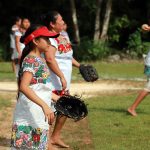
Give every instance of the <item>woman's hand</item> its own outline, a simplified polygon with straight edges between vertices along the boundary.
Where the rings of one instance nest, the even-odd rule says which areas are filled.
[[[142,28],[144,31],[149,31],[150,30],[150,26],[148,24],[144,24],[143,23]]]
[[[49,120],[48,121],[48,124],[51,125],[52,125],[52,124],[54,121],[55,117],[54,112],[50,109],[48,105],[44,105],[42,108],[45,116],[45,121]]]
[[[62,84],[62,88],[64,91],[67,87],[67,83],[64,77],[62,78],[60,78],[60,80]]]
[[[52,99],[54,102],[58,102],[56,101],[61,97],[52,92]]]

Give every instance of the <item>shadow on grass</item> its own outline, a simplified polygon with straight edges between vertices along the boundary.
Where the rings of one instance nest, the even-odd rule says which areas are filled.
[[[101,110],[105,111],[109,111],[118,113],[119,112],[120,113],[121,112],[125,113],[127,111],[124,109],[118,108],[120,109],[114,108],[101,108]]]
[[[119,113],[121,112],[124,113],[128,110],[126,110],[122,108],[117,109],[119,108],[92,108],[91,111],[100,111],[98,112],[103,111],[107,111]]]
[[[13,72],[11,71],[1,71],[0,69],[0,73],[3,74],[8,73],[12,73],[13,75]]]
[[[0,137],[0,146],[5,146],[9,147],[10,145],[10,139],[4,137]]]
[[[124,108],[97,108],[99,109],[95,108],[91,111],[97,111],[101,112],[99,111],[105,112],[109,112],[118,113],[122,113],[126,115],[130,115],[131,117],[131,114],[127,111],[127,107],[126,109]],[[137,114],[149,115],[149,113],[144,111],[145,110],[139,109],[137,109],[136,113],[137,111]]]

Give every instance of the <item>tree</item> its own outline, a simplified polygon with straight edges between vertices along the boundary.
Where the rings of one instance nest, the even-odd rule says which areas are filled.
[[[101,5],[103,0],[97,0],[96,4],[97,3],[96,7],[97,5],[96,11],[95,24],[94,37],[94,41],[98,41],[100,36],[100,23],[101,25],[100,17],[101,9]]]
[[[107,37],[107,33],[109,25],[110,16],[112,7],[112,0],[107,0],[106,9],[106,10],[103,22],[102,30],[100,38],[101,39],[105,40]]]
[[[102,2],[105,2],[102,0],[97,0],[96,14],[95,25],[94,40],[94,41],[105,40],[107,36],[107,32],[108,30],[110,17],[112,6],[112,0],[107,0],[105,9],[104,18],[102,22],[101,20],[102,6]]]
[[[74,31],[74,36],[75,42],[79,44],[80,43],[80,39],[78,26],[78,22],[76,12],[75,1],[74,0],[70,0],[71,8],[72,16]]]

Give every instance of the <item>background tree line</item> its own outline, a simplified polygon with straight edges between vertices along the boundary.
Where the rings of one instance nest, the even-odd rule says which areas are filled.
[[[0,1],[0,18],[1,22],[0,27],[0,60],[4,60],[6,61],[10,60],[9,37],[10,29],[13,23],[12,19],[15,16],[28,17],[31,21],[32,24],[38,22],[38,17],[43,13],[45,13],[50,10],[56,10],[60,12],[68,25],[68,32],[73,45],[74,51],[74,55],[76,55],[77,59],[84,60],[98,60],[106,57],[109,55],[117,53],[128,53],[130,57],[135,58],[141,57],[143,53],[147,51],[149,46],[149,33],[142,33],[140,28],[143,23],[149,23],[150,19],[150,11],[149,9],[150,5],[150,1],[148,0],[143,1],[139,0],[60,0],[53,0],[49,1],[45,0],[12,0],[8,2],[6,1]]]

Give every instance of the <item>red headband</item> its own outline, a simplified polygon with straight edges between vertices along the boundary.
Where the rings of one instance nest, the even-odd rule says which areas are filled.
[[[38,36],[43,36],[55,38],[59,36],[59,34],[57,33],[51,32],[46,28],[48,27],[43,26],[39,28],[33,32],[28,36],[24,39],[24,44],[26,45],[30,42],[35,38],[40,37]]]

